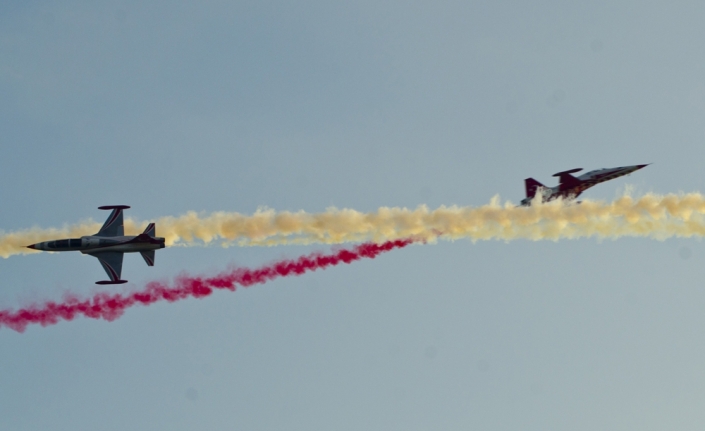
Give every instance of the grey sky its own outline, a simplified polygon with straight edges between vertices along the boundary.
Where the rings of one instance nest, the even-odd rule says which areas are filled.
[[[253,212],[262,205],[281,210],[321,211],[330,206],[372,210],[380,206],[482,205],[496,194],[517,203],[523,196],[523,179],[530,176],[552,185],[551,173],[576,167],[589,169],[655,162],[644,171],[591,189],[585,197],[610,200],[629,183],[638,192],[704,191],[705,37],[703,4],[696,2],[279,2],[32,2],[0,4],[0,230],[55,226],[105,216],[96,206],[131,204],[128,214],[143,220],[192,210]],[[421,430],[438,429],[547,430],[699,429],[705,418],[702,263],[705,257],[699,240],[602,241],[442,243],[399,250],[377,259],[197,300],[132,309],[114,323],[82,319],[45,328],[31,326],[24,335],[0,329],[0,428],[18,430],[192,430]],[[88,296],[104,273],[95,260],[72,253],[0,258],[2,308],[60,297],[66,289]],[[122,275],[136,285],[186,272],[209,275],[233,263],[252,266],[326,247],[232,248],[170,248],[158,253],[155,268],[146,267],[139,256],[126,256]]]

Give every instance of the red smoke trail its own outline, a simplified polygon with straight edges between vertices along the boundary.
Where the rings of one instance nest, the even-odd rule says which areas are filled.
[[[176,278],[172,286],[159,282],[149,282],[143,290],[126,294],[98,293],[91,298],[82,300],[74,296],[68,296],[61,302],[50,302],[15,311],[7,310],[0,311],[0,327],[5,326],[22,333],[29,324],[52,325],[63,319],[69,321],[80,315],[91,318],[112,321],[121,316],[127,308],[137,305],[149,305],[162,300],[172,302],[190,297],[201,298],[211,295],[215,289],[227,289],[234,292],[237,285],[245,287],[266,282],[276,278],[302,274],[309,271],[313,271],[344,263],[348,264],[362,258],[372,259],[385,252],[411,244],[414,240],[406,239],[386,242],[381,244],[367,243],[356,246],[350,250],[344,249],[328,254],[315,253],[292,260],[284,260],[256,269],[236,268],[208,278],[181,275]]]

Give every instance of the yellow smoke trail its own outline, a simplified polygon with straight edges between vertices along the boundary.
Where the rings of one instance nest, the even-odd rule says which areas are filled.
[[[203,244],[275,246],[288,244],[337,243],[367,241],[383,241],[414,236],[432,241],[441,234],[441,238],[452,240],[466,238],[473,241],[494,239],[507,241],[517,239],[542,240],[572,239],[585,237],[608,238],[634,236],[658,239],[673,237],[705,237],[705,197],[699,193],[661,195],[649,194],[636,198],[626,195],[609,202],[585,200],[580,204],[558,201],[525,207],[516,207],[508,202],[502,205],[498,197],[493,198],[489,204],[478,207],[443,206],[433,210],[423,205],[413,209],[384,207],[368,214],[349,209],[330,209],[322,213],[290,212],[277,212],[273,210],[260,210],[250,215],[236,213],[218,212],[206,215],[190,212],[178,217],[164,217],[157,220],[157,234],[166,238],[167,245],[189,246]],[[16,254],[34,252],[25,245],[48,240],[94,234],[101,225],[92,221],[57,229],[32,229],[0,234],[0,256],[7,257]],[[125,219],[125,231],[134,235],[146,226],[146,222]]]

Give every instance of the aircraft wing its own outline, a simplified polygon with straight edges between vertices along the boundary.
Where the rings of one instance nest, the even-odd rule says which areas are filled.
[[[571,189],[580,185],[581,181],[577,178],[572,175],[573,173],[578,172],[583,169],[579,168],[568,170],[567,171],[559,172],[553,175],[555,177],[559,177],[559,186],[561,190]]]
[[[97,236],[109,237],[116,236],[124,236],[123,214],[123,210],[131,207],[122,205],[115,205],[113,206],[102,206],[98,209],[107,210],[112,210],[109,216],[100,230],[96,235]]]
[[[124,253],[120,252],[99,252],[95,253],[87,253],[97,258],[103,267],[110,279],[110,281],[105,281],[97,282],[97,284],[113,284],[124,283],[125,281],[120,279]]]

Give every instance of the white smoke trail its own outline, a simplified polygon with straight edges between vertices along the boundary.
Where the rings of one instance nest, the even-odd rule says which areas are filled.
[[[662,195],[648,194],[638,198],[626,195],[609,202],[585,200],[580,204],[558,201],[525,207],[516,207],[509,202],[502,204],[497,196],[489,204],[478,207],[443,206],[431,211],[425,204],[414,209],[381,207],[375,212],[365,213],[350,209],[330,209],[321,213],[315,213],[261,210],[249,215],[237,213],[217,212],[207,215],[190,212],[178,217],[162,217],[156,221],[158,235],[165,237],[169,246],[178,245],[187,246],[212,244],[250,246],[272,246],[289,244],[336,243],[371,241],[379,242],[409,237],[424,238],[431,241],[438,237],[451,240],[461,239],[480,240],[554,240],[592,237],[596,238],[643,237],[663,240],[670,237],[705,237],[705,196],[699,193]],[[0,256],[7,257],[16,254],[33,252],[26,245],[52,239],[94,234],[100,227],[99,223],[89,222],[56,229],[32,229],[0,234]],[[125,232],[138,233],[147,224],[128,218],[125,223]]]

